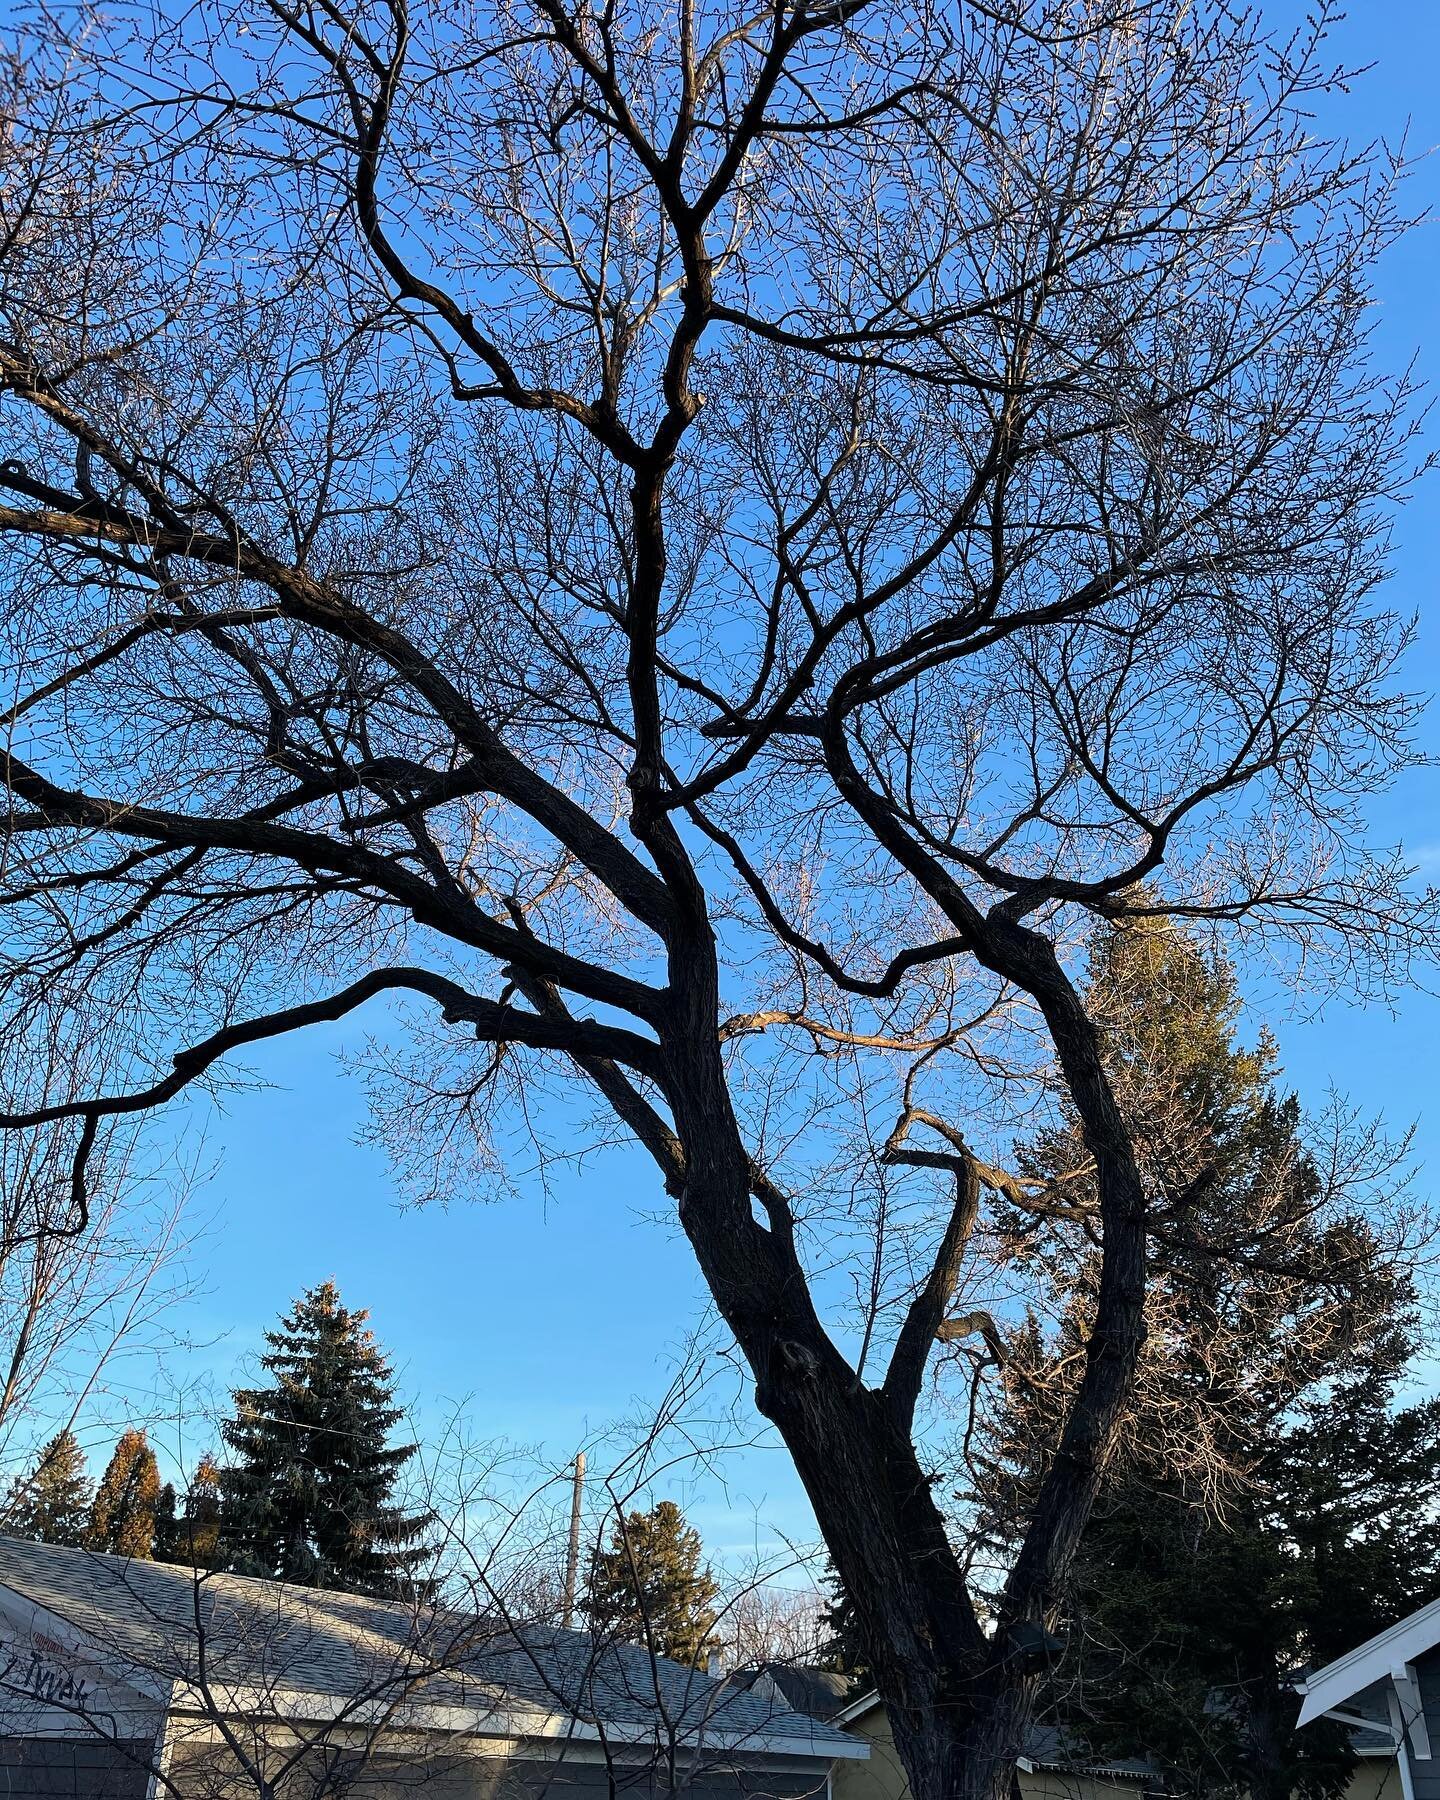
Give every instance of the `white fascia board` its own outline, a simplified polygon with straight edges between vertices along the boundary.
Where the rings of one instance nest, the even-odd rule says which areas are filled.
[[[20,1636],[49,1638],[67,1656],[106,1672],[141,1698],[165,1708],[171,1704],[175,1684],[118,1654],[113,1646],[105,1646],[78,1628],[68,1617],[54,1612],[30,1596],[0,1582],[0,1615]]]
[[[1304,1698],[1297,1723],[1302,1726],[1325,1714],[1377,1682],[1388,1680],[1396,1668],[1402,1668],[1440,1643],[1440,1600],[1435,1601],[1308,1677],[1300,1689]]]
[[[526,1708],[484,1708],[392,1702],[381,1697],[354,1704],[339,1696],[303,1690],[261,1689],[238,1686],[212,1690],[208,1698],[193,1687],[176,1688],[172,1704],[177,1711],[211,1717],[218,1710],[245,1718],[307,1723],[382,1724],[394,1730],[532,1741],[572,1740],[649,1747],[659,1741],[656,1733],[632,1721],[588,1723],[562,1713]],[[767,1755],[806,1756],[821,1760],[864,1760],[870,1755],[868,1743],[848,1738],[840,1742],[766,1732],[713,1729],[702,1725],[677,1737],[681,1746]]]
[[[840,1711],[832,1716],[828,1722],[833,1727],[842,1727],[864,1716],[882,1704],[878,1691],[873,1689],[862,1694]]]

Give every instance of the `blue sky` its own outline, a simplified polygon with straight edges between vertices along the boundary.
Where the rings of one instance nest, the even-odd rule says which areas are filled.
[[[204,1161],[213,1171],[200,1203],[214,1218],[203,1253],[206,1292],[187,1309],[187,1324],[201,1344],[170,1367],[175,1380],[209,1379],[223,1390],[297,1288],[333,1275],[350,1303],[368,1306],[424,1422],[466,1401],[473,1431],[540,1445],[559,1463],[591,1431],[665,1388],[673,1357],[704,1306],[689,1250],[675,1227],[653,1222],[665,1202],[641,1156],[617,1152],[546,1196],[401,1214],[380,1153],[357,1142],[366,1115],[360,1086],[340,1068],[337,1054],[360,1043],[364,1027],[353,1023],[275,1045],[249,1063],[272,1087],[234,1095],[203,1119]],[[1417,1149],[1433,1180],[1440,1179],[1440,1114],[1432,1105],[1440,1001],[1412,994],[1396,1015],[1332,1000],[1317,1017],[1293,1017],[1283,996],[1265,993],[1259,1007],[1278,1033],[1291,1081],[1317,1102],[1331,1083],[1396,1127],[1418,1123]],[[1357,10],[1332,36],[1337,59],[1380,66],[1359,80],[1342,114],[1351,136],[1398,135],[1409,118],[1412,153],[1440,142],[1440,9],[1429,0],[1383,0]],[[741,1551],[755,1539],[755,1520],[789,1535],[809,1536],[808,1511],[781,1452],[750,1454],[736,1465],[733,1491],[702,1483],[691,1510],[714,1552]],[[1392,364],[1418,352],[1421,375],[1440,382],[1440,244],[1435,227],[1424,227],[1390,256],[1381,276],[1381,352]],[[1432,603],[1440,487],[1433,479],[1400,521],[1393,600],[1421,613],[1421,638],[1408,670],[1411,687],[1440,689],[1440,616]],[[1440,772],[1415,775],[1374,810],[1380,836],[1403,836],[1440,880]],[[1440,200],[1440,155],[1421,168],[1413,185],[1416,206]],[[189,1457],[210,1428],[192,1420],[182,1436]],[[1440,708],[1426,724],[1427,742],[1440,753]]]

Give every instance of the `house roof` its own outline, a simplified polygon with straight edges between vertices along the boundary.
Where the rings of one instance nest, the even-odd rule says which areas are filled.
[[[1303,1700],[1298,1722],[1301,1726],[1353,1700],[1440,1643],[1440,1599],[1435,1600],[1310,1675],[1298,1684]]]
[[[737,1672],[734,1679],[747,1687],[754,1687],[766,1680],[772,1682],[790,1708],[818,1720],[833,1720],[836,1715],[847,1708],[856,1691],[854,1682],[846,1675],[830,1670],[778,1662],[766,1662],[755,1667]]]
[[[778,1754],[829,1758],[867,1754],[855,1739],[778,1701],[626,1644],[598,1644],[589,1635],[542,1625],[517,1628],[461,1612],[313,1589],[0,1537],[0,1586],[45,1615],[33,1622],[54,1637],[56,1621],[76,1635],[71,1648],[179,1709],[247,1711],[294,1717],[374,1716],[404,1705],[409,1718],[482,1735],[609,1736],[636,1743],[675,1733],[684,1742]]]

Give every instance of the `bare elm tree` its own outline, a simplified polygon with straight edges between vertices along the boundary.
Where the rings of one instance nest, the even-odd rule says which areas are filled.
[[[4,1031],[21,1041],[88,1018],[129,1048],[125,1078],[52,1100],[13,1090],[8,1126],[77,1120],[76,1193],[100,1121],[161,1106],[247,1046],[385,997],[374,1073],[380,1128],[424,1192],[493,1172],[520,1117],[559,1153],[626,1132],[645,1149],[804,1484],[856,1616],[917,1800],[1007,1793],[1052,1608],[1125,1413],[1144,1333],[1148,1197],[1072,970],[1086,920],[1164,914],[1221,924],[1365,985],[1397,981],[1434,922],[1399,856],[1366,848],[1364,801],[1408,760],[1413,704],[1393,683],[1407,629],[1378,605],[1390,509],[1407,482],[1413,396],[1370,365],[1368,271],[1399,226],[1390,163],[1319,135],[1327,14],[1286,42],[1218,0],[418,0],[204,0],[22,30],[8,66],[3,175],[4,648],[7,662]],[[1077,1380],[1014,1562],[986,1621],[946,1531],[920,1409],[937,1338],[956,1369],[983,1372],[986,1309],[1001,1303],[989,1207],[1048,1204],[1002,1165],[1051,1065],[1084,1129],[1103,1265]]]

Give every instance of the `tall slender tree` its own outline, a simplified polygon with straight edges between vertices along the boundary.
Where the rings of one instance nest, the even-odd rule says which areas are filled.
[[[144,1430],[131,1429],[123,1433],[97,1487],[91,1512],[87,1541],[93,1549],[142,1560],[153,1559],[157,1517],[162,1493],[157,1461]]]
[[[408,1514],[392,1500],[397,1480],[418,1447],[389,1441],[404,1413],[394,1402],[391,1367],[367,1324],[368,1312],[346,1308],[332,1280],[304,1293],[266,1339],[269,1347],[260,1362],[271,1383],[234,1392],[234,1415],[221,1429],[235,1460],[219,1472],[225,1554],[231,1567],[313,1586],[386,1594],[406,1591],[431,1553],[422,1540],[429,1516]]]
[[[655,1653],[695,1667],[719,1646],[715,1635],[718,1619],[715,1603],[720,1588],[703,1558],[700,1533],[687,1524],[677,1503],[664,1499],[649,1510],[626,1513],[612,1522],[607,1543],[598,1548],[591,1564],[582,1612],[590,1629],[600,1636],[642,1644]]]
[[[213,1455],[203,1455],[184,1493],[183,1504],[173,1484],[167,1483],[162,1492],[157,1518],[155,1558],[198,1568],[216,1567],[223,1558],[222,1527],[221,1471]]]
[[[77,1547],[86,1541],[94,1487],[87,1472],[85,1455],[73,1431],[66,1427],[45,1445],[31,1474],[17,1482],[4,1509],[4,1528],[9,1534],[53,1544]]]

